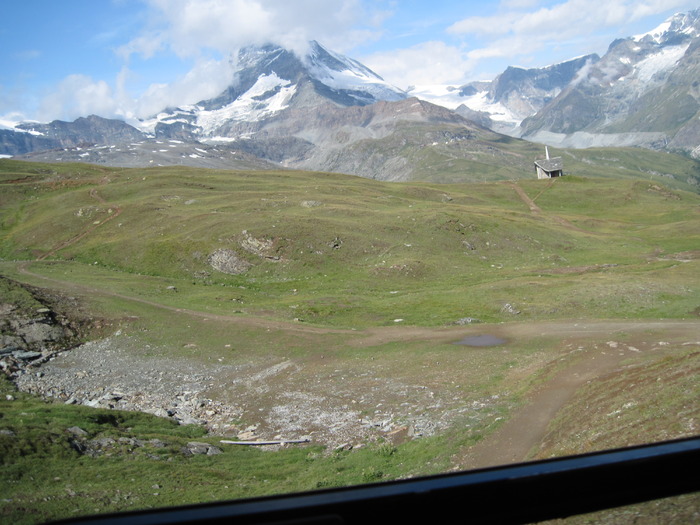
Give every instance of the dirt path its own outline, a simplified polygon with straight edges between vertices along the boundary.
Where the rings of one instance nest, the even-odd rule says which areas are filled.
[[[528,207],[533,215],[543,215],[542,209],[536,204],[516,182],[507,182],[516,192],[520,198]],[[546,217],[568,229],[584,233],[592,233],[579,228],[565,219],[559,216],[551,214],[547,214]],[[545,191],[551,187],[553,183],[550,182],[548,186],[543,189],[537,196],[538,198]]]
[[[176,307],[137,297],[57,279],[50,278],[31,271],[27,268],[32,261],[26,261],[18,264],[18,271],[22,274],[60,286],[64,289],[79,293],[93,295],[99,295],[118,298],[146,305],[165,310],[205,319],[209,319],[241,324],[266,329],[273,329],[286,330],[292,332],[300,332],[321,334],[340,333],[355,333],[350,330],[334,329],[314,327],[297,323],[272,320],[264,318],[241,316],[233,316],[209,313]]]
[[[36,259],[40,261],[44,260],[54,255],[61,250],[76,243],[91,233],[97,228],[114,219],[122,213],[122,208],[117,205],[110,207],[110,215],[102,220],[92,224],[81,232],[70,238],[57,244],[50,250]],[[90,190],[90,196],[101,204],[106,205],[107,203],[105,199],[98,194],[96,189],[94,188]]]
[[[534,214],[541,214],[542,210],[536,204],[525,192],[518,184],[514,182],[510,182],[509,184],[516,192],[524,203],[529,207],[530,211]]]
[[[560,340],[563,349],[567,342],[581,343],[578,350],[563,354],[562,367],[528,396],[523,406],[517,409],[503,426],[454,460],[459,468],[477,468],[526,460],[533,449],[541,443],[550,422],[558,412],[586,382],[619,370],[626,358],[637,356],[639,350],[629,346],[609,347],[599,342],[619,339],[647,341],[650,333],[655,333],[659,337],[680,338],[700,345],[700,321],[663,320],[657,321],[593,320],[559,320],[489,325],[429,327],[394,326],[369,328],[364,330],[344,330],[239,315],[230,316],[179,308],[136,297],[46,277],[31,271],[28,267],[31,262],[24,262],[17,267],[21,273],[79,294],[100,294],[119,298],[194,317],[221,321],[250,328],[280,331],[290,334],[341,335],[346,336],[344,344],[350,347],[373,347],[392,342],[411,341],[431,341],[437,344],[455,342],[470,334],[488,334],[511,341],[525,341],[544,336]]]
[[[221,321],[269,330],[278,330],[293,333],[322,334],[339,334],[353,336],[346,343],[351,346],[370,347],[394,342],[430,340],[437,343],[456,341],[468,333],[488,331],[495,335],[509,339],[520,339],[545,335],[556,335],[563,338],[575,336],[604,336],[620,331],[634,332],[648,329],[671,330],[690,325],[688,321],[647,321],[641,322],[609,320],[599,320],[583,322],[562,320],[494,325],[432,327],[410,326],[391,326],[373,327],[362,330],[354,330],[313,326],[298,322],[283,321],[245,315],[231,315],[217,314],[176,307],[137,297],[44,276],[27,269],[33,261],[25,261],[18,264],[18,271],[22,274],[57,285],[64,289],[77,293],[114,297],[194,317]]]
[[[620,363],[629,353],[607,352],[592,348],[574,364],[561,371],[530,395],[525,405],[518,410],[501,428],[469,450],[459,462],[461,468],[467,469],[480,468],[497,465],[521,462],[527,459],[531,450],[540,444],[546,433],[549,423],[561,408],[565,406],[577,390],[588,381],[604,375],[617,369]]]
[[[616,334],[624,334],[626,339],[630,338],[647,340],[652,332],[662,333],[666,336],[686,338],[688,344],[700,345],[700,323],[696,321],[657,321],[633,322],[596,321],[578,324],[533,325],[539,329],[547,329],[549,334],[560,332],[563,340],[575,336],[581,338],[605,337],[614,340],[604,345],[587,345],[588,349],[581,349],[566,367],[558,371],[549,379],[528,395],[525,402],[501,428],[455,459],[461,469],[482,468],[497,465],[521,462],[529,459],[545,437],[549,424],[557,414],[572,398],[577,391],[591,380],[604,377],[622,369],[624,360],[646,353],[660,350],[644,343],[637,345],[645,349],[615,342]]]

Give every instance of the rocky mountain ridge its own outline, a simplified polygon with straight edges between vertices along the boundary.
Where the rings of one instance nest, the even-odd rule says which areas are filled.
[[[532,140],[578,147],[597,145],[634,145],[660,149],[683,150],[698,155],[700,143],[700,90],[697,85],[700,74],[700,9],[686,14],[676,15],[654,30],[646,34],[614,41],[600,60],[587,64],[561,93],[534,115],[524,120],[521,125],[522,136]]]
[[[286,109],[315,107],[329,102],[340,107],[363,106],[382,101],[395,101],[408,98],[404,92],[390,85],[375,73],[356,61],[333,52],[313,40],[307,55],[301,57],[276,45],[242,48],[238,56],[235,82],[217,97],[193,105],[163,111],[152,119],[141,122],[138,126],[144,133],[152,132],[156,138],[186,138],[217,142],[227,142],[237,138],[247,138],[260,127],[256,124],[275,116]]]
[[[603,56],[589,55],[544,68],[525,69],[511,66],[491,82],[476,82],[446,90],[414,88],[408,93],[448,107],[501,133],[551,145],[576,148],[595,146],[640,146],[655,149],[681,150],[700,157],[700,94],[698,90],[700,33],[700,9],[685,13],[676,14],[648,33],[615,40]]]
[[[616,146],[640,146],[656,149],[680,150],[700,157],[700,10],[676,15],[650,33],[614,41],[604,56],[588,55],[544,68],[528,69],[509,67],[492,82],[476,82],[448,89],[435,97],[435,91],[414,88],[404,93],[361,64],[311,41],[308,53],[301,57],[276,45],[241,48],[234,82],[218,96],[192,105],[165,109],[154,117],[131,124],[97,116],[82,117],[73,122],[23,123],[0,131],[0,155],[25,155],[32,160],[93,162],[121,166],[147,166],[177,164],[216,168],[253,169],[276,167],[336,171],[387,180],[406,180],[412,178],[411,152],[456,136],[500,140],[494,132],[563,147]]]

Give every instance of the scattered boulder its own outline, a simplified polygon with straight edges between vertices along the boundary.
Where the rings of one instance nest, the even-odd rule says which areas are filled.
[[[280,258],[275,251],[275,240],[268,238],[257,238],[252,235],[245,229],[242,233],[243,237],[239,243],[244,250],[261,258],[272,261],[279,261]]]
[[[78,437],[87,436],[88,434],[86,431],[77,426],[73,426],[65,430],[71,434]]]
[[[249,270],[252,266],[252,264],[245,260],[240,258],[233,250],[221,248],[209,255],[208,262],[212,268],[223,273],[231,275],[237,275],[242,274]]]
[[[50,306],[56,304],[73,312],[76,308],[74,298],[57,297],[44,290],[21,284],[0,276],[0,370],[13,379],[26,372],[28,368],[41,364],[57,353],[71,347],[75,341],[76,329],[81,321],[72,320],[57,312]],[[1,299],[4,294],[14,297],[15,303],[3,303]]]
[[[465,325],[481,323],[482,322],[478,319],[470,317],[465,317],[460,319],[459,319],[453,323],[453,324],[461,326],[465,326]]]
[[[65,335],[63,328],[61,326],[54,324],[49,316],[43,317],[46,313],[43,308],[42,318],[36,319],[19,319],[11,320],[9,323],[15,334],[20,338],[28,345],[44,344],[48,342],[55,342],[61,340]]]
[[[207,443],[199,442],[189,442],[186,446],[182,448],[182,453],[188,456],[195,455],[216,455],[222,453],[221,449],[213,445]]]
[[[246,431],[239,433],[237,436],[238,439],[244,441],[251,441],[257,439],[258,437],[255,431]]]
[[[17,346],[22,342],[17,338],[9,336],[0,336],[0,356],[9,355],[17,351],[21,351],[21,347]]]
[[[501,309],[501,313],[505,313],[513,315],[517,315],[521,313],[522,312],[513,305],[509,303],[506,303]]]
[[[42,357],[42,353],[39,352],[17,350],[12,352],[12,356],[18,360],[27,361],[33,360]]]

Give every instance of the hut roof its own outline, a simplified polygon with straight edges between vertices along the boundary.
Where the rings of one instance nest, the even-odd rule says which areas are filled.
[[[544,159],[535,161],[535,165],[539,167],[545,171],[549,173],[556,171],[563,170],[563,162],[561,157],[556,157],[549,159]]]

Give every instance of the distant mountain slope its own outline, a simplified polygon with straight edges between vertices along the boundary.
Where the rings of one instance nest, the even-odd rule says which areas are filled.
[[[536,114],[522,122],[522,135],[530,139],[576,146],[605,145],[639,145],[656,148],[681,149],[698,153],[700,144],[700,9],[686,14],[676,15],[650,33],[613,42],[605,55],[598,61],[583,69],[574,81],[553,100]]]
[[[275,45],[243,48],[238,55],[236,81],[217,97],[192,105],[164,111],[152,119],[143,122],[140,127],[145,132],[155,133],[156,138],[175,138],[210,139],[223,141],[242,137],[256,131],[260,123],[288,108],[309,108],[330,102],[341,107],[369,105],[379,101],[395,101],[407,98],[404,92],[390,85],[375,73],[356,61],[328,50],[317,42],[311,41],[309,53],[301,57],[290,51]]]
[[[81,117],[72,122],[68,122],[57,120],[47,124],[32,122],[20,123],[12,130],[0,129],[0,153],[12,155],[25,153],[30,151],[57,148],[72,148],[83,145],[124,143],[130,141],[135,141],[143,138],[142,133],[123,121],[112,119],[107,119],[94,115],[86,117]]]
[[[648,33],[614,41],[604,56],[589,55],[543,68],[526,69],[510,67],[491,82],[473,82],[463,86],[418,86],[408,90],[410,94],[450,108],[496,131],[538,142],[567,147],[616,146],[641,146],[656,149],[682,150],[700,159],[700,90],[697,83],[700,78],[700,9],[686,13],[676,14]]]
[[[45,125],[20,125],[16,129],[17,134],[50,140],[50,150],[30,152],[26,158],[37,161],[78,161],[117,166],[152,166],[177,164],[215,168],[264,169],[273,166],[347,173],[380,180],[443,179],[481,180],[492,178],[514,178],[530,173],[531,154],[521,157],[513,155],[511,141],[450,110],[406,95],[358,62],[328,50],[316,42],[311,42],[309,54],[301,57],[278,46],[247,47],[239,51],[236,81],[218,96],[194,105],[168,109],[134,127],[120,121],[91,117],[70,123],[56,121]],[[485,168],[489,162],[499,163],[497,167]]]
[[[272,166],[340,172],[383,180],[481,180],[529,176],[537,147],[526,145],[498,133],[561,147],[634,146],[685,152],[700,157],[700,10],[674,16],[650,33],[613,42],[604,56],[588,55],[543,68],[529,69],[510,67],[492,82],[474,82],[460,87],[430,86],[414,87],[407,93],[392,86],[364,65],[312,41],[303,56],[273,44],[240,49],[234,82],[216,97],[190,105],[165,109],[151,118],[129,124],[121,121],[92,116],[68,122],[6,124],[0,131],[0,156],[27,154],[29,159],[47,161],[79,161],[130,167],[180,164],[216,168],[268,168]]]
[[[413,98],[394,101],[382,101],[368,105],[342,106],[328,100],[320,100],[313,110],[306,106],[288,107],[258,121],[228,121],[220,126],[212,140],[197,135],[183,122],[177,133],[157,132],[155,138],[141,134],[139,140],[113,145],[87,145],[36,152],[25,155],[27,159],[37,161],[78,161],[117,166],[135,167],[179,164],[193,166],[242,169],[280,167],[317,170],[352,174],[380,180],[430,179],[440,171],[453,172],[448,164],[459,166],[454,171],[462,170],[462,180],[482,180],[487,171],[497,178],[514,178],[530,173],[530,165],[534,150],[526,142],[516,148],[532,149],[526,157],[514,156],[512,141],[476,124],[446,108]],[[484,171],[468,165],[492,162],[497,158],[499,166]],[[176,130],[173,122],[164,129]]]
[[[597,55],[588,55],[546,67],[526,69],[518,67],[509,67],[492,81],[488,82],[480,81],[470,83],[460,87],[447,90],[438,86],[414,87],[408,94],[454,109],[463,116],[477,121],[497,131],[517,136],[519,132],[517,128],[522,120],[533,115],[562,92],[576,76],[583,67],[600,59]]]

